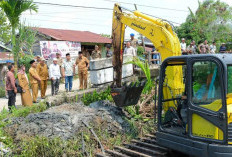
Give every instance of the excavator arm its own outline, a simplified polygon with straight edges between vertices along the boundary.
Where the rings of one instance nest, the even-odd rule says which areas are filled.
[[[122,7],[117,4],[115,4],[113,12],[113,17],[112,34],[114,51],[113,58],[113,62],[115,81],[117,87],[121,87],[122,73],[123,51],[123,46],[125,30],[126,26],[127,26],[138,32],[149,39],[153,43],[157,50],[161,55],[161,61],[168,57],[181,55],[181,51],[180,44],[179,40],[176,34],[173,30],[171,25],[167,22],[160,19],[153,18],[138,11],[132,11]],[[180,68],[174,67],[172,68],[168,68],[167,74],[170,74],[170,77],[165,77],[169,79],[165,82],[168,84],[168,88],[164,89],[165,94],[170,98],[172,93],[177,95],[183,92],[182,69]]]

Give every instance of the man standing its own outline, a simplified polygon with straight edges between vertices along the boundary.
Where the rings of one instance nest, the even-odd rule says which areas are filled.
[[[83,56],[81,51],[80,50],[78,58],[76,60],[76,64],[78,67],[78,73],[80,84],[79,90],[80,88],[80,90],[88,88],[87,87],[87,82],[88,70],[87,72],[89,65],[89,60],[85,57]],[[84,88],[83,86],[84,83]]]
[[[92,52],[91,56],[93,60],[101,58],[101,51],[100,53],[99,48],[96,44],[95,46],[95,50],[93,51]]]
[[[63,59],[61,58],[61,54],[60,53],[56,53],[57,63],[60,67],[60,69],[63,63]]]
[[[193,47],[193,54],[197,54],[197,47],[195,41],[194,40],[192,41]]]
[[[72,61],[69,53],[66,54],[66,59],[63,64],[62,67],[62,76],[65,77],[65,86],[66,92],[71,91],[72,91],[73,77],[75,74],[75,63]]]
[[[134,39],[134,33],[131,33],[130,36],[131,37],[130,42],[131,45],[135,50],[137,52],[138,41],[135,37]]]
[[[191,43],[187,48],[187,54],[191,55],[196,53],[193,52],[195,51],[194,46],[192,41]]]
[[[60,71],[60,67],[57,62],[58,62],[56,58],[53,59],[53,64],[50,65],[49,70],[49,76],[51,80],[51,87],[52,85],[51,91],[52,95],[57,95],[59,90],[59,86],[61,74]]]
[[[14,66],[13,65],[9,65],[8,68],[9,71],[7,72],[6,81],[6,88],[8,95],[8,107],[10,112],[12,111],[12,107],[15,107],[16,97],[17,89],[15,85],[14,69]]]
[[[6,78],[8,77],[6,77],[9,70],[8,71],[8,66],[12,65],[11,64],[11,62],[12,61],[8,60],[6,61],[6,65],[2,68],[1,75],[2,80],[4,80],[5,88],[5,97],[8,98],[8,94],[6,93],[8,93],[6,89]]]
[[[111,46],[109,45],[107,45],[106,48],[106,58],[112,57],[113,54],[111,50],[110,51]]]
[[[47,88],[48,72],[48,68],[46,64],[45,63],[45,59],[43,58],[41,58],[41,60],[39,64],[37,66],[37,73],[39,74],[41,81],[40,87],[41,89],[41,98],[44,99],[45,99],[46,90]]]
[[[160,60],[162,60],[160,58],[160,54],[156,51],[155,47],[154,47],[151,52],[151,60],[153,64],[160,64]]]
[[[199,49],[200,54],[207,54],[209,51],[209,47],[207,43],[208,43],[206,39],[205,41],[198,46],[198,51]]]
[[[215,54],[216,52],[216,42],[213,42],[211,46],[210,44],[210,52],[211,54]]]
[[[32,90],[33,103],[37,103],[38,92],[38,88],[39,84],[41,81],[41,80],[38,74],[36,69],[37,65],[37,62],[35,60],[31,60],[33,61],[30,61],[31,67],[29,70],[30,80],[30,82]]]
[[[187,55],[187,49],[185,41],[184,37],[183,39],[182,37],[181,48],[182,55]]]
[[[83,46],[82,45],[81,50],[83,54],[83,56],[85,56],[89,61],[90,57],[90,54],[87,49],[83,48],[85,47]]]
[[[226,53],[226,48],[227,50],[226,45],[227,44],[223,43],[222,44],[219,49],[219,52],[222,53]]]
[[[124,54],[128,55],[132,55],[134,58],[136,55],[135,49],[130,45],[130,42],[127,42],[126,47],[124,51]]]

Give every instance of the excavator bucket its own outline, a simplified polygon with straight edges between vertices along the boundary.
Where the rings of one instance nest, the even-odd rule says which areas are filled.
[[[130,85],[124,84],[122,87],[118,88],[111,88],[111,94],[114,101],[116,105],[116,106],[121,107],[129,106],[137,104],[144,87],[146,83],[146,81],[143,81],[139,83],[133,83],[133,82],[129,84]]]

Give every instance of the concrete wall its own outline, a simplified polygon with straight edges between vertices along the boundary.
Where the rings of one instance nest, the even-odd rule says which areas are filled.
[[[112,57],[110,58],[104,58],[96,60],[94,60],[90,61],[90,79],[92,84],[95,85],[99,85],[111,82],[113,81],[113,70],[112,61]],[[123,65],[122,70],[122,78],[125,78],[133,75],[133,65],[131,64],[127,64],[125,63],[133,59],[131,55],[124,55]]]

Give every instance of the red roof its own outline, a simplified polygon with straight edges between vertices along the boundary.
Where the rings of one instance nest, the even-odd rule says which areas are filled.
[[[32,28],[34,29],[41,33],[51,37],[55,39],[55,40],[64,41],[73,41],[80,42],[97,43],[110,43],[113,41],[110,38],[104,37],[99,34],[93,33],[88,31],[84,31],[68,30],[57,29],[43,28]]]

